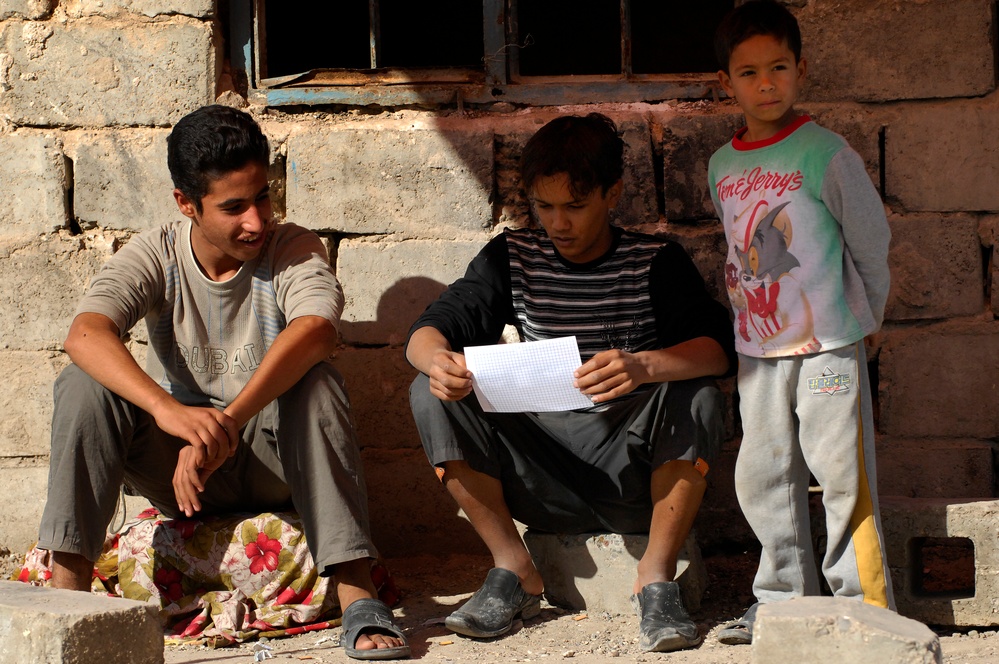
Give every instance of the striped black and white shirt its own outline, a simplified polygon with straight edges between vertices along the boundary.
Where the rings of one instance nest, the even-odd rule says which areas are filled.
[[[488,243],[469,265],[464,276],[452,284],[419,318],[410,332],[429,325],[442,333],[456,351],[468,346],[497,343],[505,324],[515,325],[523,340],[531,341],[575,335],[584,362],[597,353],[611,348],[632,352],[667,348],[702,335],[717,340],[735,364],[731,326],[725,307],[710,297],[696,268],[682,247],[673,242],[613,227],[613,245],[605,255],[589,263],[576,264],[562,258],[543,231],[530,229],[506,230]]]

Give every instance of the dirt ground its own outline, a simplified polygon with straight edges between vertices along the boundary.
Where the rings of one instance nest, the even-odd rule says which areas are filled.
[[[409,637],[414,659],[449,664],[508,662],[539,662],[569,660],[583,664],[618,662],[668,662],[672,664],[750,664],[750,646],[724,646],[713,638],[720,624],[741,613],[752,600],[750,588],[756,558],[754,553],[726,553],[704,556],[710,581],[700,610],[692,613],[706,639],[697,649],[661,654],[642,653],[637,646],[637,617],[630,615],[570,613],[544,603],[540,617],[515,625],[514,631],[498,639],[478,641],[451,634],[443,625],[443,619],[477,588],[489,567],[489,559],[477,556],[454,556],[444,559],[429,557],[391,560],[387,563],[404,595],[400,606],[395,609],[396,620]],[[338,646],[340,628],[268,641],[273,662],[345,663],[351,661]],[[980,630],[938,630],[946,664],[990,664],[999,661],[999,635],[994,627]],[[234,648],[213,650],[195,646],[168,646],[165,651],[166,664],[193,664],[203,662],[254,662],[253,643]]]

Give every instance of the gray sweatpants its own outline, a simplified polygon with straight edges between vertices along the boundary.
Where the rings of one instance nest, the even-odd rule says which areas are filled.
[[[820,593],[812,545],[808,507],[809,471],[822,488],[828,543],[821,569],[834,595],[859,599],[878,606],[894,608],[877,499],[874,427],[865,351],[862,341],[844,348],[811,355],[766,359],[740,356],[738,384],[744,433],[735,470],[736,491],[743,512],[763,546],[759,568],[754,583],[754,595],[764,603]]]
[[[299,513],[313,558],[322,574],[332,574],[332,564],[378,555],[370,540],[365,483],[349,405],[341,376],[329,362],[321,362],[285,393],[245,424],[236,454],[210,476],[200,497],[203,514],[272,511],[293,507]],[[39,531],[40,548],[79,554],[96,561],[123,482],[146,498],[168,518],[181,517],[171,484],[179,452],[186,443],[161,431],[151,416],[100,385],[75,365],[68,366],[56,380],[48,495]]]
[[[722,397],[713,379],[700,379],[663,384],[609,405],[605,410],[526,413],[484,413],[473,393],[461,401],[443,401],[430,394],[428,377],[420,373],[410,388],[411,407],[428,459],[435,467],[451,460],[466,460],[472,469],[499,479],[512,516],[523,524],[542,530],[561,533],[605,532],[628,533],[648,532],[652,511],[650,480],[654,468],[672,460],[709,460],[718,449],[723,434]]]

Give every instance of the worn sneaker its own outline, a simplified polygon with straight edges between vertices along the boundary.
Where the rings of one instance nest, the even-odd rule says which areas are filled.
[[[499,568],[492,568],[488,573],[484,583],[461,608],[450,615],[444,622],[447,627],[458,634],[476,638],[491,638],[505,633],[511,629],[516,618],[529,619],[537,616],[540,612],[540,595],[529,595],[521,586],[517,575],[511,571]]]
[[[645,586],[639,594],[632,595],[631,601],[640,619],[640,648],[646,652],[665,652],[694,647],[700,643],[702,639],[697,627],[690,618],[682,604],[679,588],[677,582],[657,582]]]

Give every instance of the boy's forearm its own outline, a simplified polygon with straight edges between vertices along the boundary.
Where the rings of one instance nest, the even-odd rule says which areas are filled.
[[[146,412],[155,413],[166,400],[172,400],[171,396],[151,379],[138,364],[119,336],[120,332],[114,322],[105,315],[93,313],[83,313],[74,318],[64,344],[64,349],[76,365],[107,389]]]
[[[316,316],[303,316],[292,320],[289,324],[275,339],[247,384],[224,411],[237,422],[240,428],[266,405],[283,394],[294,385],[314,366],[331,355],[336,348],[337,340],[336,330],[327,319]]]
[[[429,375],[432,365],[432,360],[435,354],[443,350],[447,351],[451,350],[451,345],[441,332],[432,326],[424,326],[413,332],[406,347],[406,358],[413,367],[425,374]]]
[[[646,355],[651,382],[662,382],[693,379],[708,376],[720,376],[726,373],[729,362],[727,356],[719,343],[710,337],[698,337],[665,349],[646,351],[640,354]]]

